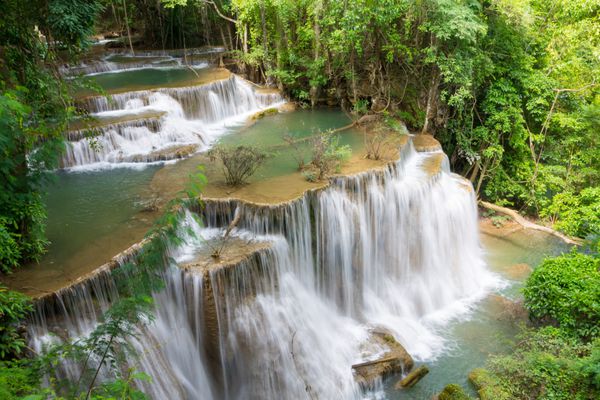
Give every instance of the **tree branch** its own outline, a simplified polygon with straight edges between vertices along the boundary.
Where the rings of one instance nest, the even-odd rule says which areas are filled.
[[[201,2],[212,6],[215,11],[221,18],[226,20],[235,24],[237,24],[239,21],[227,16],[222,13],[215,2],[211,0],[201,0]]]

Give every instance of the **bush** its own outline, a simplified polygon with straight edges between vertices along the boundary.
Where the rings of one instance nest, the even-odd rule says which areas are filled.
[[[351,148],[347,145],[339,145],[339,136],[335,135],[331,132],[322,132],[312,138],[311,145],[311,166],[315,169],[316,180],[321,180],[326,176],[339,169],[342,161],[349,158],[351,154]]]
[[[395,149],[394,141],[397,136],[396,132],[390,130],[385,128],[379,128],[372,132],[365,132],[364,135],[366,155],[366,159],[378,160],[382,159],[390,149]]]
[[[600,374],[598,370],[598,360],[600,349],[600,342],[586,343],[573,339],[570,335],[560,329],[552,327],[546,327],[538,330],[526,331],[520,336],[518,344],[512,354],[503,356],[493,356],[488,364],[491,373],[487,373],[483,388],[487,388],[490,399],[496,399],[490,390],[509,394],[507,399],[538,399],[567,400],[583,400],[599,398],[598,381]]]
[[[0,285],[0,360],[8,359],[20,354],[26,345],[24,340],[18,332],[18,325],[27,315],[33,309],[29,298],[19,292],[11,291]]]
[[[571,192],[565,192],[557,194],[553,197],[550,205],[541,211],[541,215],[551,220],[554,224],[555,228],[570,235],[581,237],[587,237],[591,235],[600,235],[600,187],[590,187],[583,190],[578,195]]]
[[[527,281],[524,289],[525,305],[529,312],[532,319],[539,323],[557,325],[566,332],[587,340],[600,336],[600,259],[592,256],[574,252],[554,258],[548,258],[534,271]]]
[[[236,186],[246,183],[247,179],[251,176],[264,164],[268,157],[267,152],[252,146],[240,145],[235,147],[217,146],[210,150],[208,154],[211,160],[219,160],[223,165],[223,169],[227,185]]]
[[[19,361],[17,362],[0,362],[0,399],[13,400],[21,399],[23,396],[32,394],[38,392],[38,389],[40,381],[39,377],[35,369],[25,364],[24,362]]]

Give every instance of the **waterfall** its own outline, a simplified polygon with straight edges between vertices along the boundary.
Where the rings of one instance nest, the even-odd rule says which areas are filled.
[[[90,129],[99,133],[87,138],[81,130],[69,133],[68,137],[76,140],[68,141],[62,161],[62,166],[83,168],[112,166],[118,164],[160,161],[187,156],[191,153],[203,149],[230,125],[237,123],[253,113],[282,102],[282,97],[278,94],[267,94],[259,93],[249,84],[240,78],[233,77],[203,85],[188,87],[138,91],[112,95],[111,97],[97,96],[86,99],[84,106],[100,120],[107,119],[126,119],[127,121],[103,125]],[[146,118],[147,115],[159,115],[159,117]]]
[[[443,325],[465,312],[498,282],[485,268],[478,237],[476,200],[470,183],[450,172],[441,152],[417,153],[409,141],[397,163],[385,169],[334,179],[328,188],[308,192],[298,199],[282,205],[255,205],[233,200],[207,201],[203,213],[208,228],[199,228],[189,214],[185,222],[206,237],[217,237],[236,214],[240,216],[235,235],[237,241],[263,244],[234,263],[218,264],[194,259],[206,243],[190,239],[172,254],[178,263],[165,273],[166,289],[155,295],[157,320],[147,326],[134,346],[144,355],[139,367],[155,379],[142,385],[153,398],[234,399],[363,398],[364,390],[356,383],[351,366],[372,357],[371,329],[384,327],[418,360],[432,359],[444,349]],[[37,350],[53,328],[52,319],[73,321],[63,325],[72,337],[88,331],[111,298],[111,285],[90,283],[55,296],[59,308],[39,314],[29,327]],[[432,160],[437,160],[439,169],[431,168]],[[94,305],[90,298],[104,299]]]
[[[153,68],[166,68],[179,67],[183,65],[193,66],[195,68],[207,68],[214,60],[215,56],[225,51],[224,48],[214,47],[216,48],[194,48],[185,50],[185,61],[183,50],[158,50],[136,51],[135,56],[131,56],[128,52],[119,51],[119,49],[113,49],[106,55],[99,59],[93,59],[82,62],[76,65],[64,65],[59,68],[59,72],[64,76],[87,75],[92,75],[110,72],[118,72],[126,70]],[[114,57],[120,55],[121,61],[113,61]]]

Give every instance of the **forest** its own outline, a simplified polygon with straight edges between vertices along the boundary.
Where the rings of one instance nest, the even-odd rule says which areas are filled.
[[[172,373],[180,391],[171,398],[305,398],[479,399],[594,399],[600,396],[600,50],[600,0],[4,0],[0,20],[0,395],[1,399],[166,399],[157,370],[146,366],[145,331],[162,322],[166,293],[177,292],[173,269],[198,225],[222,229],[219,245],[210,245],[209,259],[232,265],[247,256],[267,264],[267,246],[253,236],[285,236],[291,264],[305,265],[309,272],[261,265],[235,276],[204,271],[203,296],[215,290],[215,322],[206,311],[187,311],[203,315],[209,333],[199,334],[199,321],[192,330],[202,354],[209,382]],[[268,313],[265,299],[285,285],[287,275],[294,275],[343,316],[374,332],[382,323],[420,365],[428,364],[435,383],[422,392],[395,393],[382,377],[375,386],[353,382],[354,361],[331,380],[318,383],[317,362],[302,354],[332,346],[285,324]],[[451,325],[428,325],[438,300],[462,302],[480,289],[487,294],[472,304],[489,301],[489,293],[511,299],[504,313],[521,315],[504,324],[511,345],[482,351],[481,361],[461,361],[469,367],[460,379],[439,377],[441,349],[423,352],[390,325],[425,326],[430,342]],[[67,276],[68,290],[49,286],[33,297],[26,289],[48,280],[42,272],[60,240],[77,242],[76,220],[52,229],[53,211],[79,207],[67,197],[90,196],[92,219],[116,244],[102,237],[62,266],[53,261],[61,274],[76,263],[87,265]],[[388,194],[412,165],[401,163],[408,150],[399,149],[400,164],[368,179],[339,183],[344,176],[378,169],[407,133],[418,157],[429,157],[424,141],[443,156],[437,167],[444,176],[405,201]],[[520,254],[511,264],[529,263],[532,271],[516,283],[505,277],[490,285],[481,252],[490,253],[481,232],[534,232],[514,240]],[[159,195],[135,201],[143,216],[128,220],[132,240],[121,225],[108,228],[119,207],[110,191],[124,193],[145,178]],[[110,282],[77,288],[91,270],[143,239],[136,257],[125,257],[108,273]],[[46,310],[78,308],[59,296],[85,297],[85,303],[98,313],[96,325],[72,322],[86,313],[61,320]],[[433,292],[407,306],[376,314],[395,294],[418,297],[427,288]],[[464,268],[441,290],[441,274],[423,268],[441,268],[440,263]],[[245,353],[242,343],[278,357],[269,368]],[[264,321],[242,320],[245,296],[261,300],[250,315],[265,313]],[[276,203],[290,208],[294,191],[312,195],[295,211],[276,211]],[[250,338],[262,335],[262,322],[268,332],[288,329],[284,340],[275,335],[259,346]],[[349,325],[332,317],[323,317],[322,336]],[[379,278],[411,271],[393,292]],[[322,113],[319,125],[310,132],[300,132],[314,113]],[[257,326],[234,340],[220,330]],[[287,367],[296,371],[294,384],[274,377]],[[471,197],[459,201],[451,185],[467,186]],[[155,177],[141,178],[140,168],[115,164],[147,164]],[[273,297],[280,316],[290,312],[282,295]],[[34,329],[42,320],[61,329],[41,334]],[[378,183],[383,201],[370,198],[370,181]],[[349,192],[344,203],[326,190],[335,187]],[[211,387],[207,392],[191,392],[188,380]],[[240,289],[213,289],[207,278]],[[247,203],[231,212],[232,198],[245,199]],[[436,248],[429,264],[423,241]],[[329,393],[320,384],[350,388]],[[267,377],[250,375],[252,368],[274,374]],[[548,247],[530,238],[547,235]],[[220,339],[209,343],[213,323]],[[116,180],[101,187],[100,175]],[[73,325],[80,329],[77,335],[64,333]],[[373,291],[381,303],[368,304]],[[139,138],[148,131],[161,139]],[[477,206],[473,224],[465,222]],[[363,265],[378,272],[357,272]],[[257,274],[275,281],[258,282]],[[287,176],[279,171],[294,164]],[[272,208],[251,211],[265,203]]]

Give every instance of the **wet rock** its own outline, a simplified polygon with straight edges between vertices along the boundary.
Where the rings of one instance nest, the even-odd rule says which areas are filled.
[[[272,115],[278,113],[278,109],[276,108],[269,108],[262,111],[256,113],[249,119],[254,120],[256,120],[264,118],[265,116]]]
[[[388,349],[382,356],[375,360],[365,362],[353,365],[352,368],[355,374],[356,381],[363,387],[371,387],[377,379],[381,379],[393,374],[400,374],[411,370],[414,364],[412,357],[404,348],[389,332],[382,330],[374,330],[370,339],[375,344],[379,345]]]
[[[491,294],[489,298],[491,302],[491,311],[497,318],[515,322],[518,321],[525,321],[528,317],[528,312],[524,305],[522,300],[513,300],[503,296],[495,294]]]
[[[429,373],[429,369],[424,365],[419,366],[419,367],[412,371],[395,385],[395,389],[403,389],[412,387],[422,379],[426,375]]]
[[[415,148],[418,152],[430,152],[443,150],[442,149],[441,145],[433,136],[425,134],[418,134],[413,137],[413,144]]]
[[[163,161],[186,158],[196,152],[198,146],[194,144],[186,145],[172,147],[164,149],[154,151],[149,154],[145,155],[139,155],[131,157],[128,161],[133,162],[148,162]]]
[[[285,113],[294,111],[298,108],[297,107],[296,103],[292,102],[286,102],[278,108],[279,112]]]

